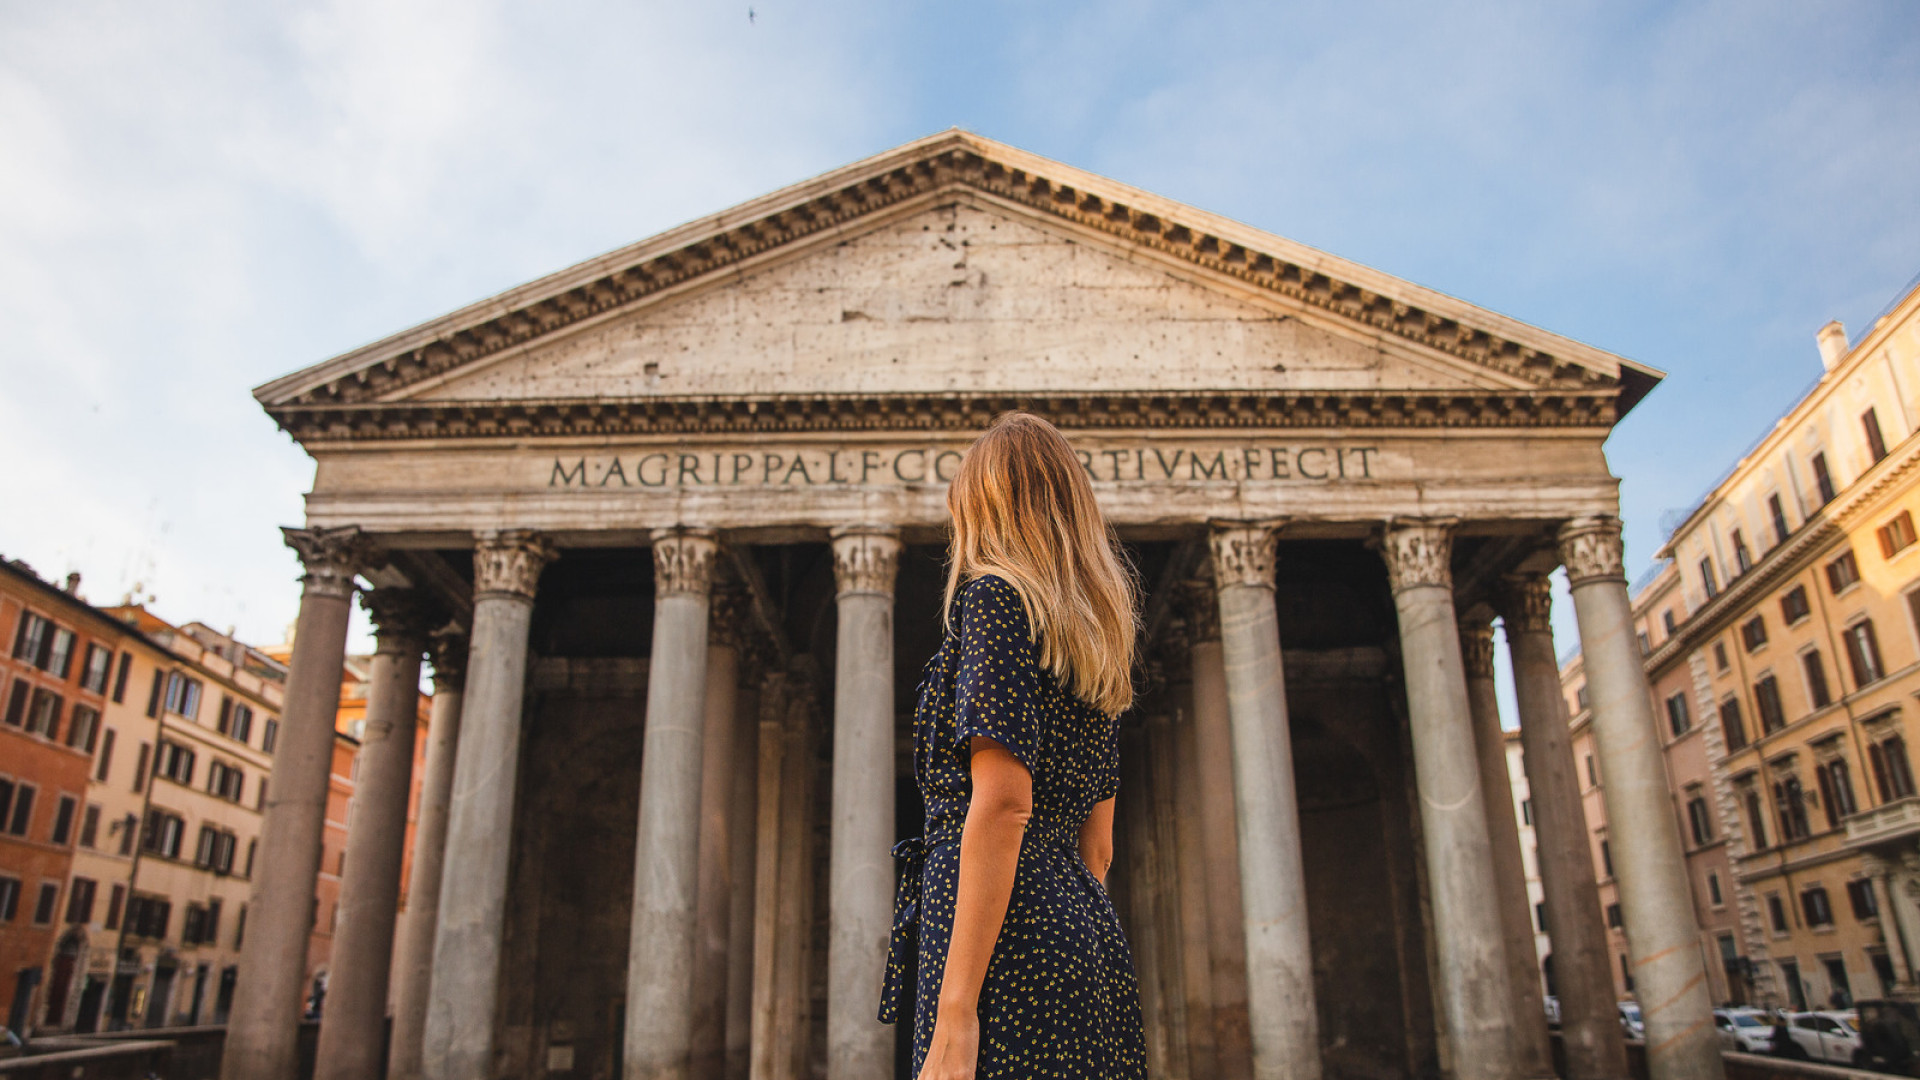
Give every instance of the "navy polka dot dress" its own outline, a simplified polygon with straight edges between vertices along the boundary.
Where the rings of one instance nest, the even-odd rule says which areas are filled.
[[[1113,906],[1078,854],[1078,833],[1097,802],[1115,796],[1118,783],[1117,722],[1075,698],[1039,667],[1024,608],[1013,585],[993,575],[967,582],[956,599],[954,628],[930,662],[920,688],[914,725],[915,777],[927,807],[925,838],[905,841],[894,850],[903,865],[882,1021],[899,1019],[907,980],[916,976],[913,1071],[917,1077],[929,1047],[954,916],[962,831],[971,793],[970,739],[981,735],[1004,745],[1032,773],[1034,809],[1021,849],[1011,900],[979,997],[979,1080],[1132,1080],[1147,1075],[1136,974]]]

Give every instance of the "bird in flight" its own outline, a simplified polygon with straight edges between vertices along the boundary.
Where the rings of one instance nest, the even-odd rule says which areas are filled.
[[[756,21],[756,11],[751,7],[749,7],[747,15],[748,14],[749,23],[753,25]]]

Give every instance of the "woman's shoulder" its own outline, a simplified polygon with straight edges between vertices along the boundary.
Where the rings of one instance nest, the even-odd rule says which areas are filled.
[[[1019,591],[1013,583],[997,574],[989,572],[973,577],[961,585],[956,598],[963,616],[971,614],[998,615],[1016,614],[1024,624],[1025,610]]]

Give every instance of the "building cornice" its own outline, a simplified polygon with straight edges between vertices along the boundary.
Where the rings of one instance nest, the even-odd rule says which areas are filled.
[[[754,435],[820,432],[977,432],[1002,412],[1018,409],[1036,412],[1067,429],[1428,428],[1586,428],[1604,434],[1617,417],[1614,391],[1344,392],[1196,391],[1174,393],[971,393],[927,395],[848,394],[648,397],[623,399],[301,404],[268,408],[279,425],[302,443],[460,438],[566,436]]]
[[[815,236],[849,233],[854,221],[908,201],[966,190],[978,192],[1181,261],[1546,390],[1607,392],[1622,414],[1663,377],[1660,372],[1316,250],[967,133],[953,132],[925,139],[607,255],[257,388],[254,395],[277,419],[286,408],[369,404],[458,368],[531,342]]]

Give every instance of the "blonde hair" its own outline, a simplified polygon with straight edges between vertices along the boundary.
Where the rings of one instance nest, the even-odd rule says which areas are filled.
[[[999,575],[1017,590],[1040,650],[1040,665],[1077,697],[1112,717],[1124,712],[1133,702],[1132,670],[1138,622],[1133,576],[1098,505],[1081,462],[1057,427],[1030,413],[1012,412],[998,417],[967,451],[946,496],[954,530],[943,608],[946,625],[951,631],[953,601],[962,583],[987,574]]]

